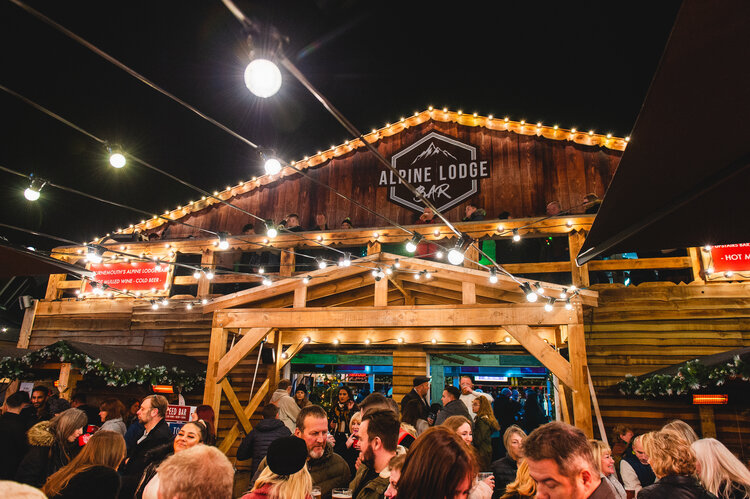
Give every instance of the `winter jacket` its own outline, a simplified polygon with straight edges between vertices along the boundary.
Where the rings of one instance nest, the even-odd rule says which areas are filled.
[[[697,479],[692,476],[682,475],[668,475],[663,477],[657,482],[641,489],[638,493],[638,499],[715,499],[715,497],[704,489],[700,484]]]
[[[143,440],[128,451],[128,460],[123,470],[122,489],[120,495],[121,499],[129,498],[133,496],[149,463],[147,453],[155,448],[172,442],[173,438],[173,434],[165,420],[161,419],[151,430]]]
[[[486,211],[482,208],[478,208],[473,212],[471,216],[462,218],[462,221],[482,221],[485,219],[486,215]]]
[[[140,478],[134,497],[137,499],[141,499],[141,498],[146,487],[150,481],[156,474],[156,470],[161,463],[168,457],[174,453],[174,447],[173,442],[169,442],[146,452],[145,459],[147,465],[143,473]]]
[[[309,472],[312,478],[313,486],[317,486],[321,489],[322,499],[331,499],[331,493],[334,488],[347,488],[350,482],[351,476],[348,465],[342,457],[334,453],[331,445],[327,444],[325,448],[323,456],[317,459],[308,459],[307,464]],[[267,466],[265,457],[260,464],[253,479],[254,484],[262,472]]]
[[[67,485],[58,495],[50,496],[50,499],[116,499],[120,488],[120,478],[118,473],[113,469],[106,466],[95,466],[85,471],[77,474],[73,476]]]
[[[260,463],[266,455],[269,447],[273,441],[279,438],[292,435],[289,430],[280,419],[262,419],[255,427],[242,441],[237,451],[236,456],[238,460],[246,460],[252,458],[252,462],[250,470],[250,476],[254,475]]]
[[[279,418],[291,432],[294,432],[296,425],[296,420],[299,413],[300,409],[295,400],[290,396],[286,390],[282,389],[277,389],[273,394],[270,402],[273,403],[279,407]]]
[[[492,443],[491,438],[492,434],[495,430],[491,425],[487,418],[481,418],[477,416],[475,419],[473,433],[473,439],[472,443],[476,450],[479,462],[480,471],[486,471],[490,470],[490,464],[492,460]]]
[[[349,487],[353,492],[353,499],[379,499],[383,497],[385,492],[389,485],[390,471],[387,467],[379,474],[375,472],[362,463],[357,471],[356,475],[349,485]]]
[[[435,425],[440,425],[449,417],[456,415],[460,415],[466,417],[467,420],[471,421],[471,418],[465,404],[460,400],[453,400],[445,405],[445,407],[441,410],[439,412],[436,419]]]
[[[70,443],[66,443],[65,448],[61,447],[55,436],[49,428],[49,421],[41,421],[30,428],[27,434],[30,447],[20,464],[16,476],[16,481],[41,488],[49,476],[64,466],[77,455],[80,450],[77,441]]]
[[[428,402],[422,397],[413,389],[404,396],[401,401],[401,412],[403,413],[405,409],[407,404],[412,400],[417,400],[420,402],[421,410],[419,417],[426,420],[428,415],[430,411],[430,407]]]
[[[113,431],[119,433],[124,436],[127,430],[124,421],[120,418],[114,418],[103,423],[99,430]]]
[[[16,474],[19,464],[24,457],[28,449],[28,444],[26,436],[26,419],[20,415],[10,412],[0,416],[0,442],[2,442],[3,449],[0,453],[0,480],[13,480]]]
[[[495,486],[493,494],[494,499],[500,498],[505,492],[507,485],[516,480],[517,470],[517,462],[509,456],[506,456],[491,463],[491,469],[494,475],[495,482]]]

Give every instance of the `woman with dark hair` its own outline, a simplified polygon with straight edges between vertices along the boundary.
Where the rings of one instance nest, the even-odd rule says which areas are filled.
[[[126,411],[124,404],[119,400],[115,398],[110,398],[104,400],[100,405],[100,410],[99,415],[103,424],[101,425],[100,430],[112,431],[117,432],[124,437],[127,429],[123,419]]]
[[[106,430],[99,430],[91,436],[88,442],[77,456],[65,466],[49,477],[42,490],[49,498],[104,499],[115,499],[118,495],[120,487],[120,478],[116,470],[126,455],[126,448],[124,439],[120,433]]]
[[[205,443],[209,435],[206,425],[201,421],[192,421],[184,424],[176,436],[173,441],[155,448],[147,452],[145,456],[148,464],[142,476],[134,497],[137,499],[141,499],[144,491],[149,482],[155,477],[158,466],[168,457],[173,454],[192,447],[200,443]]]
[[[443,499],[466,498],[471,490],[477,471],[477,464],[471,449],[453,430],[439,426],[427,430],[414,443],[407,454],[398,483],[398,499]]]
[[[207,438],[202,443],[209,445],[215,445],[217,441],[215,423],[215,414],[213,408],[208,405],[198,405],[196,410],[192,415],[192,421],[202,421],[208,433]]]
[[[294,397],[294,399],[300,409],[308,406],[312,404],[309,399],[306,385],[300,383],[297,385]]]
[[[138,422],[137,413],[140,407],[140,400],[135,398],[131,398],[126,401],[126,413],[124,419],[127,428],[134,422]]]
[[[335,439],[334,451],[338,453],[342,451],[349,436],[350,430],[349,424],[353,414],[359,411],[359,406],[354,402],[351,388],[346,385],[340,385],[338,392],[338,400],[334,402],[329,415],[329,419],[330,431]]]
[[[414,399],[409,401],[404,408],[401,417],[401,421],[412,426],[415,430],[415,436],[417,437],[429,428],[429,424],[426,420],[421,418],[421,416],[423,405],[419,400]]]
[[[43,486],[48,477],[70,462],[79,452],[78,438],[83,432],[83,427],[88,423],[88,418],[83,411],[76,409],[69,409],[59,414],[49,421],[42,421],[33,426],[27,433],[30,447],[20,464],[16,476],[16,481],[34,486],[38,488]]]

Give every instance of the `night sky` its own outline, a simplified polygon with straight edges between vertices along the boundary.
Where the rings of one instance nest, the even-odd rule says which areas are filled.
[[[637,116],[679,8],[679,2],[449,2],[372,2],[324,0],[250,2],[238,0],[237,5],[247,14],[274,25],[291,39],[285,54],[360,130],[367,131],[431,105],[545,123],[628,136]],[[242,74],[248,61],[242,28],[220,1],[31,1],[27,3],[256,144],[276,149],[283,159],[295,160],[350,138],[316,100],[285,71],[282,90],[269,100],[255,97],[245,88]],[[2,47],[2,83],[98,136],[117,144],[160,168],[212,192],[261,172],[260,158],[252,148],[191,113],[7,1],[0,4]],[[35,110],[2,91],[0,101],[4,125],[0,165],[155,213],[199,197],[197,193],[131,162],[120,171],[109,167],[103,146]],[[144,217],[45,187],[38,203],[27,202],[21,193],[29,184],[23,179],[0,172],[0,221],[83,242]],[[9,241],[48,249],[59,244],[0,228]]]

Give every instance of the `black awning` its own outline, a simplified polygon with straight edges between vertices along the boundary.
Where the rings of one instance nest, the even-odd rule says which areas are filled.
[[[750,177],[750,3],[745,0],[729,0],[717,3],[698,0],[686,0],[683,4],[625,151],[590,232],[577,258],[579,266],[599,255],[623,252],[750,242],[750,224],[747,220]]]
[[[703,365],[710,368],[726,364],[733,361],[737,357],[744,361],[750,361],[750,346],[736,349],[711,355],[703,356],[680,363],[636,377],[639,379],[644,379],[656,375],[665,375],[676,376],[680,368],[684,368],[688,363],[697,360]]]
[[[12,245],[0,239],[0,278],[4,278],[18,276],[32,276],[67,273],[71,273],[83,277],[94,278],[94,273],[82,267],[75,266],[25,248]]]

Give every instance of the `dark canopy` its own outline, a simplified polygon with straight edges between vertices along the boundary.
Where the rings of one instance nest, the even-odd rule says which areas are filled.
[[[642,379],[657,375],[665,375],[676,376],[680,368],[684,367],[693,360],[699,360],[705,366],[709,368],[727,364],[732,361],[737,356],[744,361],[750,361],[750,347],[744,347],[716,354],[699,357],[690,361],[683,362],[639,376],[637,378]]]
[[[18,276],[30,276],[54,274],[68,273],[72,273],[82,277],[93,277],[94,273],[87,270],[38,253],[29,249],[8,244],[7,242],[0,239],[0,278],[4,278]]]
[[[746,221],[748,210],[746,197],[750,182],[750,66],[747,59],[750,46],[750,2],[743,0],[713,2],[686,0],[682,7],[626,149],[589,234],[577,258],[580,266],[598,255],[632,251],[750,242],[750,223]]]

